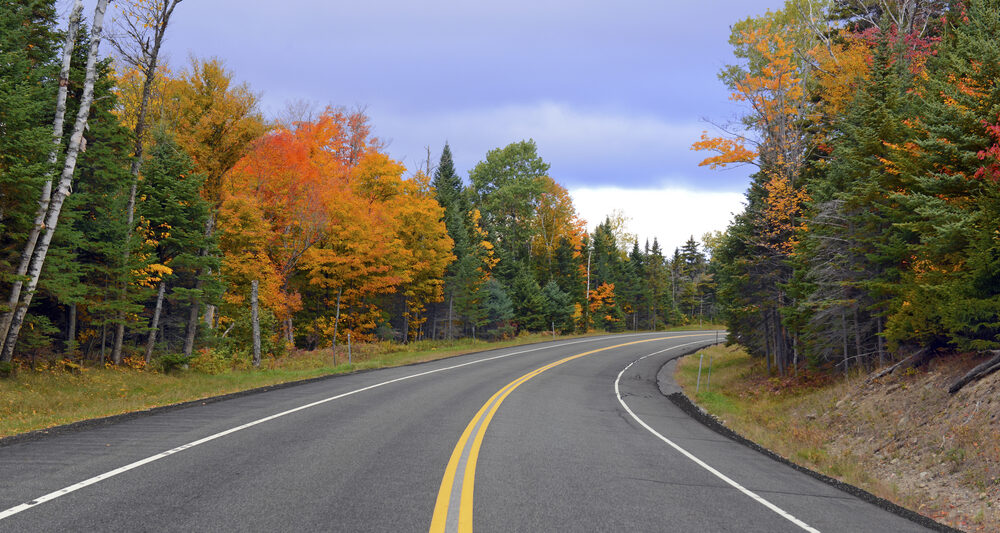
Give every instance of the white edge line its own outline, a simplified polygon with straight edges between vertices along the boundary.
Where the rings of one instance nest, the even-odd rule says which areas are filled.
[[[720,479],[804,530],[813,533],[820,533],[819,531],[755,493],[746,488],[709,465],[658,432],[637,416],[624,401],[620,392],[619,383],[623,373],[636,363],[646,358],[674,349],[700,343],[693,342],[676,346],[649,354],[633,361],[619,372],[614,384],[615,395],[619,402],[633,419],[658,438],[688,458]]]
[[[179,446],[131,463],[39,497],[29,502],[23,503],[0,512],[0,521],[31,508],[128,471],[180,452],[242,430],[303,410],[362,392],[394,383],[418,377],[503,358],[541,350],[608,339],[607,335],[553,345],[549,345],[485,358],[388,380],[310,403],[256,420]],[[618,336],[623,337],[663,334],[672,332],[653,332]]]

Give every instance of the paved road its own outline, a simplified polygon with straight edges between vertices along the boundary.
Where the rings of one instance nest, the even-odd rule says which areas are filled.
[[[0,531],[451,531],[473,524],[478,531],[851,531],[920,531],[917,525],[839,491],[716,434],[689,418],[658,391],[655,377],[667,359],[715,341],[714,331],[610,336],[554,342],[478,353],[420,365],[356,374],[153,415],[113,424],[0,447]]]

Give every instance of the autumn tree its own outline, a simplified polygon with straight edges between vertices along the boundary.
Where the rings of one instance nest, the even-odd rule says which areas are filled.
[[[211,207],[211,213],[205,225],[205,236],[214,235],[215,214],[222,201],[223,177],[245,154],[253,141],[260,137],[266,129],[263,119],[258,110],[258,97],[244,84],[236,85],[231,74],[218,59],[205,60],[193,59],[189,70],[166,84],[164,98],[167,118],[171,127],[176,133],[177,142],[191,157],[195,165],[195,170],[206,177],[201,194]],[[205,269],[191,294],[191,305],[183,353],[190,355],[194,345],[201,306],[207,299],[206,322],[212,327],[214,309],[210,294],[205,294],[205,282],[213,273]],[[207,248],[202,255],[209,254]]]
[[[139,174],[143,161],[144,141],[149,103],[155,82],[160,50],[170,18],[180,0],[131,0],[122,5],[121,14],[117,19],[120,32],[109,39],[129,67],[139,70],[142,76],[141,94],[134,119],[130,120],[134,125],[134,147],[132,156],[131,171],[133,177],[126,209],[126,225],[131,228],[134,223],[135,205]],[[111,360],[116,364],[120,364],[122,345],[125,333],[125,312],[119,311]],[[130,230],[126,235],[123,262],[128,264],[131,251],[130,241],[133,234]],[[127,286],[123,283],[120,288],[122,301],[126,299]]]

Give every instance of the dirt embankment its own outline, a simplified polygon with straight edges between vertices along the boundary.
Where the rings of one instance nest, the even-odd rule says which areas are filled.
[[[835,381],[807,375],[794,379],[769,378],[760,365],[738,350],[716,348],[712,391],[695,395],[691,378],[698,364],[697,357],[689,357],[678,366],[677,378],[691,398],[739,433],[797,463],[856,486],[946,524],[967,531],[1000,531],[1000,373],[993,374],[951,395],[947,392],[949,385],[982,360],[967,354],[937,359],[921,369],[903,371],[869,382],[865,374]]]
[[[1000,531],[1000,379],[1000,374],[995,374],[965,387],[953,396],[947,393],[948,386],[979,362],[968,355],[931,361],[928,368],[884,377],[869,384],[859,380],[828,410],[817,417],[817,421],[829,423],[841,435],[830,443],[830,452],[857,456],[873,476],[890,484],[896,492],[915,496],[916,510],[938,520],[969,531]]]

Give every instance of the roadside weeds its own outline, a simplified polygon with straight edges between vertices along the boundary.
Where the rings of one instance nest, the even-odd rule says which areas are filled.
[[[786,378],[767,376],[762,361],[753,360],[737,347],[714,346],[704,351],[700,392],[695,394],[699,354],[684,358],[677,364],[676,380],[692,400],[739,435],[799,465],[857,487],[903,507],[914,510],[941,523],[967,531],[1000,531],[1000,434],[997,430],[1000,401],[993,401],[1000,386],[997,376],[980,381],[952,397],[946,393],[948,383],[976,363],[967,356],[948,357],[926,369],[866,383],[867,375],[859,374],[847,379],[814,372]],[[710,356],[712,361],[711,386],[706,378]]]

